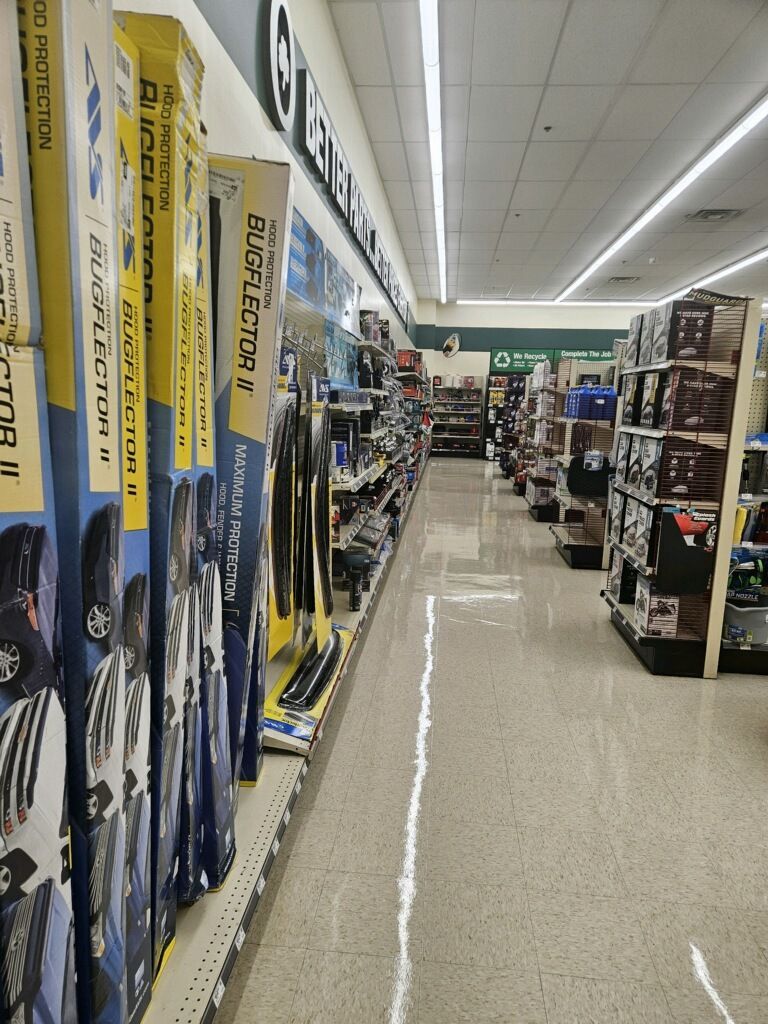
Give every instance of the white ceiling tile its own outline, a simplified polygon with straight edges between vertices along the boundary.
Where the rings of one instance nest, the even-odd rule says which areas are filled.
[[[664,129],[693,92],[696,87],[692,85],[649,85],[629,85],[624,89],[599,132],[599,138],[611,140],[655,139]]]
[[[336,2],[330,5],[338,37],[344,53],[346,64],[353,82],[357,86],[389,85],[391,80],[387,58],[387,52],[380,22],[378,7],[375,2],[360,2]],[[370,40],[370,48],[360,46],[360,39]]]
[[[425,90],[421,87],[402,86],[396,88],[397,101],[402,129],[403,140],[407,142],[428,141]]]
[[[386,87],[357,87],[356,92],[359,105],[362,111],[369,137],[371,141],[401,141],[400,123],[393,89]]]
[[[518,209],[510,211],[505,222],[504,227],[504,231],[531,232],[537,232],[543,229],[550,215],[550,210],[521,210]]]
[[[473,142],[466,150],[466,179],[486,182],[501,181],[514,181],[517,177],[525,150],[525,142]]]
[[[529,232],[503,231],[500,237],[498,245],[498,254],[528,251],[533,248],[539,237],[540,232]]]
[[[463,208],[463,193],[464,185],[463,181],[447,181],[445,184],[445,201],[447,210],[454,210],[461,211]]]
[[[487,268],[491,261],[493,256],[494,248],[473,249],[462,245],[460,260],[460,271],[463,273],[480,273],[477,267],[483,267]]]
[[[720,0],[675,0],[667,5],[657,21],[644,51],[632,69],[631,80],[639,83],[672,82],[684,83],[698,82],[710,72],[761,8],[763,0],[737,0],[731,3]]]
[[[460,231],[462,214],[460,209],[447,209],[445,214],[446,220],[446,229],[447,233],[456,232]]]
[[[765,7],[751,22],[713,69],[708,77],[709,81],[726,82],[757,82],[766,83],[766,50],[765,41],[768,37],[768,7]]]
[[[704,176],[707,177],[737,181],[746,176],[751,176],[761,177],[763,172],[762,164],[768,159],[768,140],[745,138],[706,172]]]
[[[507,210],[511,198],[513,186],[511,182],[474,182],[466,181],[464,189],[464,210]]]
[[[392,181],[385,181],[384,184],[389,201],[390,207],[395,215],[401,211],[414,211],[414,201],[411,186],[409,182]]]
[[[401,142],[373,142],[372,146],[382,180],[397,181],[410,181],[410,176],[404,147]]]
[[[536,182],[551,181],[565,181],[571,177],[586,149],[587,143],[574,141],[566,142],[533,142],[529,143],[520,171],[520,180]]]
[[[434,229],[435,221],[433,208],[416,209],[416,219],[418,227],[420,231],[429,231]]]
[[[473,141],[524,141],[528,139],[533,121],[542,91],[541,86],[473,86],[471,91],[469,115],[469,139]]]
[[[499,232],[494,231],[486,232],[461,230],[461,245],[462,251],[465,249],[479,251],[493,251],[498,240]]]
[[[410,248],[412,249],[421,246],[421,234],[416,230],[410,230],[406,231],[400,231],[399,234],[400,240],[404,250]]]
[[[404,253],[409,263],[418,262],[421,258],[423,261],[423,251],[420,246],[416,248],[404,248]]]
[[[650,146],[629,173],[627,177],[641,179],[666,178],[670,183],[684,171],[702,152],[702,143],[698,141],[657,139]]]
[[[498,233],[502,228],[506,214],[506,206],[502,209],[471,209],[465,206],[462,218],[462,229],[467,230]]]
[[[639,211],[649,206],[664,190],[668,183],[662,180],[627,180],[622,182],[607,200],[602,209],[608,210]]]
[[[444,177],[446,181],[460,181],[464,179],[465,175],[465,164],[466,142],[444,142]]]
[[[704,83],[691,96],[668,125],[662,134],[663,138],[681,140],[685,139],[706,141],[713,140],[721,135],[754,104],[765,90],[768,81],[761,83],[740,83],[736,84]]]
[[[580,0],[571,6],[549,78],[551,82],[565,85],[603,83],[619,83],[623,80],[635,54],[663,4],[665,0]]]
[[[544,84],[566,7],[566,0],[477,0],[474,29],[474,43],[472,69],[472,84]]]
[[[580,232],[586,229],[596,212],[592,210],[578,210],[558,208],[551,213],[546,225],[547,230],[562,232]]]
[[[440,33],[440,58],[441,81],[446,85],[469,85],[471,81],[472,46],[475,0],[442,0],[439,5]]]
[[[571,248],[575,243],[579,236],[580,232],[568,232],[544,231],[540,233],[536,246],[537,250],[544,250],[550,252],[564,252]]]
[[[410,171],[412,181],[431,180],[431,166],[428,142],[406,142],[405,147],[407,158],[407,163]]]
[[[443,86],[441,91],[443,135],[445,141],[466,143],[469,113],[469,99],[470,89],[466,86]]]
[[[392,75],[395,85],[412,86],[423,86],[424,79],[422,59],[418,0],[407,0],[407,2],[381,2],[381,12],[386,40],[389,52]],[[361,47],[363,61],[368,55],[368,46]]]
[[[648,149],[650,145],[649,140],[633,140],[615,141],[597,140],[590,145],[574,176],[577,180],[596,181],[612,181],[621,179],[627,176],[638,161]]]
[[[514,189],[510,208],[513,210],[518,209],[542,210],[554,207],[557,203],[565,184],[564,182],[544,181],[518,181]]]
[[[586,210],[595,211],[599,209],[611,193],[618,186],[619,181],[585,181],[575,180],[566,186],[559,201],[558,208],[569,210]]]
[[[589,140],[593,137],[607,111],[616,91],[614,86],[569,85],[565,86],[549,86],[545,89],[541,105],[535,123],[532,138],[543,141]]]
[[[431,181],[412,181],[412,188],[416,209],[425,209],[434,210],[434,199],[432,191],[432,185]]]

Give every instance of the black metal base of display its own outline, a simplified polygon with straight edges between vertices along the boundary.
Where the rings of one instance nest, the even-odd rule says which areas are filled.
[[[442,449],[432,447],[431,455],[440,457],[449,456],[479,458],[481,453],[479,448],[474,448],[470,450],[448,449]]]
[[[612,609],[611,620],[626,643],[653,674],[683,677],[702,677],[705,654],[705,643],[701,641],[683,641],[669,638],[639,637],[619,611]]]
[[[719,672],[742,673],[761,675],[768,674],[768,649],[763,647],[747,648],[733,647],[721,649],[718,668]]]
[[[603,550],[602,546],[572,543],[565,541],[556,534],[553,533],[557,550],[569,566],[574,569],[583,569],[598,570],[602,569]]]
[[[557,521],[558,510],[556,505],[535,505],[529,506],[529,513],[536,522],[551,523]]]

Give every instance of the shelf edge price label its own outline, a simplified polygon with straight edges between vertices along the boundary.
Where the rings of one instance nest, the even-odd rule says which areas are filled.
[[[235,945],[239,953],[241,951],[245,938],[245,934],[244,930],[241,925],[238,929],[235,939]]]
[[[220,977],[213,992],[213,1002],[217,1010],[219,1009],[225,990],[225,984]]]
[[[257,880],[256,886],[256,890],[259,897],[262,895],[265,887],[265,880],[262,874]]]

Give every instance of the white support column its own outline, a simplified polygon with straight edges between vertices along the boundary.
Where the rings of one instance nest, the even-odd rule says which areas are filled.
[[[725,600],[744,449],[744,445],[761,315],[762,297],[751,299],[748,307],[736,384],[733,416],[727,453],[713,574],[703,674],[703,678],[716,678],[720,652]]]

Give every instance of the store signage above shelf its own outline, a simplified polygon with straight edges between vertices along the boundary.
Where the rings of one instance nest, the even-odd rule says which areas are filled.
[[[573,359],[581,361],[610,361],[615,357],[612,349],[587,348],[571,349],[552,348],[544,349],[535,349],[491,348],[490,373],[507,373],[530,372],[536,364],[548,359],[553,363],[563,359]]]
[[[379,235],[364,196],[350,165],[309,68],[298,68],[297,49],[287,3],[283,0],[266,0],[264,39],[266,51],[264,63],[269,112],[274,125],[279,131],[291,133],[294,125],[297,102],[300,109],[300,135],[301,147],[313,170],[322,180],[349,233],[353,237],[388,296],[395,310],[406,326],[408,318],[408,301]]]

